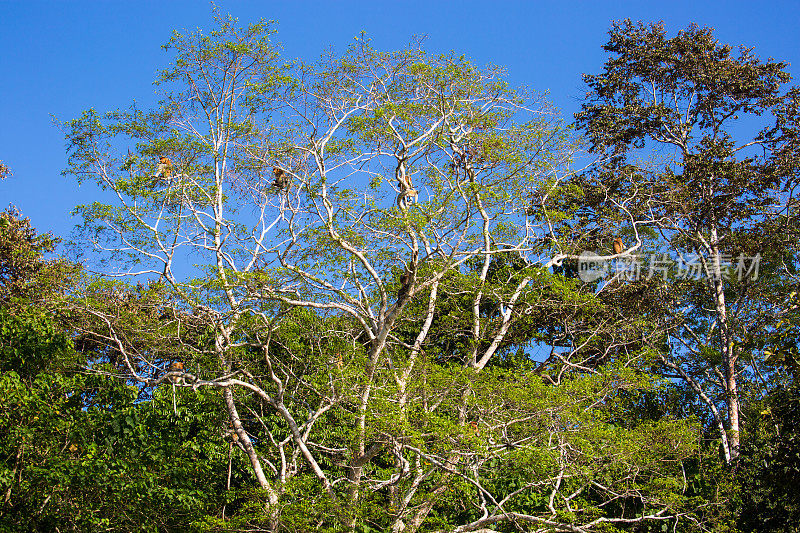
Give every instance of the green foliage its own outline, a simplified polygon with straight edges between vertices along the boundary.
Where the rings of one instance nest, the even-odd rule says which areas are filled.
[[[737,481],[739,486],[741,503],[738,525],[742,531],[775,532],[800,531],[800,497],[797,488],[800,483],[800,387],[796,381],[789,388],[780,388],[771,393],[764,403],[764,409],[759,413],[753,413],[754,420],[737,466]]]
[[[22,362],[26,375],[5,368],[0,377],[0,392],[4,399],[0,413],[0,488],[5,496],[2,524],[11,531],[52,531],[60,529],[129,531],[133,529],[158,530],[199,530],[191,524],[221,507],[225,483],[218,473],[226,468],[227,457],[217,396],[179,391],[177,416],[172,411],[172,394],[164,386],[150,403],[138,403],[139,390],[117,380],[78,373],[77,360],[66,336],[45,317],[9,317],[1,310],[3,341],[25,347],[17,351],[2,350],[2,364]],[[243,481],[239,468],[234,483]],[[25,357],[37,354],[33,362]]]
[[[62,259],[44,260],[45,254],[53,252],[60,240],[49,234],[39,234],[30,226],[30,220],[24,218],[12,207],[0,213],[0,304],[15,311],[29,302],[43,303],[53,299],[68,286],[76,276],[78,269],[73,265]]]
[[[769,389],[759,349],[771,350],[770,361],[791,360],[794,340],[790,323],[782,322],[778,333],[775,317],[787,314],[785,295],[792,290],[797,239],[786,234],[798,219],[776,213],[796,213],[795,203],[785,193],[793,188],[800,162],[797,146],[797,89],[782,87],[791,81],[785,62],[760,59],[747,47],[736,50],[715,40],[712,29],[693,25],[670,38],[662,25],[624,21],[613,23],[605,49],[610,54],[602,73],[583,76],[590,90],[575,123],[588,139],[592,151],[605,156],[602,164],[581,181],[592,185],[594,177],[603,179],[605,198],[626,198],[628,217],[660,232],[664,239],[653,245],[696,260],[703,267],[698,279],[676,279],[670,271],[670,286],[652,286],[670,303],[655,310],[669,325],[665,335],[670,347],[655,343],[665,374],[681,378],[706,406],[709,431],[722,437],[728,461],[736,456],[744,417],[738,415],[742,404],[760,399]],[[735,271],[740,257],[761,262],[759,276]],[[592,223],[602,211],[595,207],[587,214]],[[647,149],[655,155],[640,163]]]
[[[166,46],[175,59],[157,81],[164,98],[156,110],[89,111],[63,125],[71,149],[67,173],[115,191],[118,203],[80,205],[84,236],[121,253],[100,257],[107,265],[138,269],[154,279],[133,286],[111,278],[79,278],[75,265],[45,258],[56,243],[10,211],[0,217],[0,491],[4,497],[0,527],[12,531],[207,531],[211,530],[440,532],[444,530],[717,531],[788,529],[796,519],[798,391],[773,392],[761,407],[754,375],[778,388],[796,363],[796,303],[784,300],[780,323],[769,318],[787,284],[780,267],[767,267],[762,287],[730,282],[714,294],[740,295],[743,307],[724,315],[701,283],[652,279],[582,282],[577,275],[577,252],[609,253],[613,237],[636,242],[640,250],[695,250],[713,236],[715,249],[746,249],[748,234],[764,227],[790,263],[795,243],[779,237],[781,225],[763,212],[797,168],[791,137],[798,113],[795,99],[779,93],[786,67],[716,43],[709,29],[692,27],[669,40],[660,25],[615,23],[605,49],[612,54],[602,74],[585,77],[592,93],[577,120],[593,151],[608,155],[603,164],[577,176],[570,166],[580,144],[544,104],[529,117],[536,95],[510,87],[500,67],[478,67],[462,56],[426,54],[419,45],[388,54],[374,49],[363,35],[341,57],[325,56],[318,64],[283,63],[267,22],[240,27],[231,17],[218,17],[215,31],[175,35]],[[697,391],[715,384],[736,349],[748,421],[736,478],[720,460],[716,443],[726,427],[705,410],[730,398],[718,387],[710,400],[698,400]],[[740,152],[724,122],[772,110],[776,120],[757,135],[763,154]],[[396,207],[385,181],[402,167],[428,195],[410,208]],[[677,146],[677,160],[630,164],[629,152],[655,142]],[[773,349],[766,378],[745,359],[767,345]],[[652,84],[690,106],[688,115],[648,95]],[[272,168],[282,165],[294,180],[292,192],[271,185]],[[161,155],[171,158],[175,177],[154,176]],[[758,342],[751,324],[765,325],[770,333]],[[175,273],[191,261],[197,264],[190,276]],[[363,192],[350,178],[364,174]],[[553,271],[532,262],[537,253]],[[718,328],[731,337],[713,341]]]
[[[180,393],[178,413],[174,415],[172,397],[162,386],[150,403],[138,402],[141,390],[118,380],[81,371],[88,355],[97,355],[96,351],[75,352],[73,344],[76,314],[66,313],[64,290],[78,269],[63,260],[45,261],[42,253],[52,250],[53,239],[48,236],[37,237],[27,221],[8,211],[3,214],[4,231],[0,237],[0,270],[5,291],[0,306],[0,455],[0,492],[3,496],[0,526],[4,531],[54,531],[68,529],[84,531],[177,530],[200,530],[191,524],[220,508],[226,483],[216,473],[225,470],[227,457],[216,395]],[[234,484],[242,483],[241,469],[235,468]]]

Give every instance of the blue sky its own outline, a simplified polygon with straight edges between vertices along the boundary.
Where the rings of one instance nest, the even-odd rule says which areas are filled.
[[[724,43],[754,47],[757,55],[788,62],[797,84],[800,79],[800,38],[796,29],[800,15],[800,1],[762,2],[742,1],[582,2],[552,1],[530,2],[482,1],[440,2],[434,0],[394,2],[318,2],[216,1],[221,12],[233,14],[243,23],[263,18],[277,21],[278,37],[288,58],[314,59],[327,48],[343,51],[358,33],[365,30],[379,49],[403,48],[413,35],[426,35],[429,52],[456,50],[480,64],[493,63],[507,67],[510,82],[549,92],[550,98],[569,118],[578,109],[584,91],[581,74],[600,72],[605,58],[602,49],[611,20],[626,18],[648,21],[663,20],[671,34],[693,23],[716,28],[715,36]],[[171,59],[161,48],[174,29],[212,28],[211,3],[183,1],[92,2],[75,0],[57,2],[0,0],[0,159],[13,169],[14,177],[0,182],[0,209],[14,203],[38,230],[66,237],[77,222],[69,214],[74,205],[91,202],[98,192],[87,184],[80,186],[60,174],[66,165],[65,143],[52,118],[69,120],[91,106],[101,112],[126,106],[135,100],[144,108],[154,101],[153,78]]]

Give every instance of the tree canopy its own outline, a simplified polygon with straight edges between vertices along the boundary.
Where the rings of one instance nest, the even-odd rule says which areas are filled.
[[[797,96],[784,65],[716,42],[711,29],[692,26],[670,39],[661,24],[618,22],[611,27],[604,73],[584,76],[589,92],[573,129],[539,92],[511,85],[501,67],[476,65],[463,55],[429,53],[418,40],[394,53],[377,50],[363,34],[343,54],[327,53],[312,62],[284,60],[272,26],[219,16],[214,30],[175,35],[165,47],[173,61],[158,77],[159,104],[152,109],[89,110],[61,125],[68,142],[68,176],[95,182],[109,195],[75,209],[82,219],[70,248],[88,267],[48,256],[56,242],[10,210],[0,218],[0,386],[3,391],[0,486],[4,494],[2,526],[12,530],[304,531],[401,532],[756,530],[765,524],[777,531],[797,513],[774,506],[737,522],[737,509],[753,511],[775,495],[786,499],[797,473],[786,453],[797,453],[791,422],[793,394],[777,392],[796,375],[795,220],[794,178],[797,174]]]

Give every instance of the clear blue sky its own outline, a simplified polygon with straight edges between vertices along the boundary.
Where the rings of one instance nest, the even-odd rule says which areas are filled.
[[[560,1],[517,2],[468,0],[459,2],[416,1],[372,2],[217,1],[221,12],[232,14],[244,23],[262,18],[278,21],[277,40],[283,43],[285,56],[313,60],[328,46],[342,52],[359,32],[366,31],[377,48],[395,49],[407,44],[412,35],[426,35],[428,51],[455,50],[482,64],[491,62],[507,67],[511,82],[549,91],[551,100],[569,117],[578,109],[583,92],[581,73],[599,73],[605,58],[602,49],[611,20],[626,18],[648,21],[663,20],[671,34],[693,22],[715,28],[717,38],[724,43],[752,46],[760,57],[788,61],[796,83],[800,83],[800,39],[797,28],[800,17],[800,1],[761,2],[749,1],[574,2]],[[143,107],[153,102],[155,72],[166,65],[170,56],[160,48],[169,38],[172,29],[212,28],[210,3],[191,1],[62,1],[0,0],[0,159],[10,166],[15,176],[0,183],[0,209],[14,203],[40,230],[66,237],[77,222],[69,213],[76,204],[91,202],[96,192],[90,185],[80,186],[59,174],[67,164],[62,134],[53,126],[51,115],[65,121],[90,107],[105,111],[129,105],[134,99]]]

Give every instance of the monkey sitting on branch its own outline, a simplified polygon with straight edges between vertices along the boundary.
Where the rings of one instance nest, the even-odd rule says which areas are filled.
[[[396,201],[399,208],[404,211],[407,211],[409,205],[418,201],[418,191],[413,188],[401,190],[397,197]]]
[[[168,376],[168,380],[172,383],[173,409],[175,416],[177,416],[176,385],[184,385],[186,382],[184,375],[186,373],[183,361],[172,361],[168,367],[168,373],[173,374]]]
[[[279,191],[288,191],[291,185],[290,180],[291,176],[285,171],[276,165],[273,169],[274,181],[271,187]]]
[[[409,176],[407,175],[405,167],[405,160],[401,160],[398,165],[396,171],[396,176],[398,180],[398,187],[400,190],[396,200],[397,205],[402,211],[407,211],[409,205],[418,200],[418,192],[414,187]]]
[[[409,299],[410,294],[415,278],[415,270],[406,266],[403,273],[400,278],[400,286],[397,293],[397,306],[400,307]]]
[[[159,157],[159,163],[157,167],[156,173],[151,177],[155,178],[152,185],[156,185],[159,181],[170,182],[172,178],[173,169],[173,165],[170,159],[163,155]]]
[[[624,251],[625,247],[623,241],[618,236],[613,242],[613,250],[615,255],[619,255],[620,254]]]
[[[168,368],[168,372],[173,373],[179,373],[182,375],[172,375],[168,378],[172,384],[185,384],[185,379],[182,374],[185,374],[185,369],[183,361],[174,361],[169,364]]]

